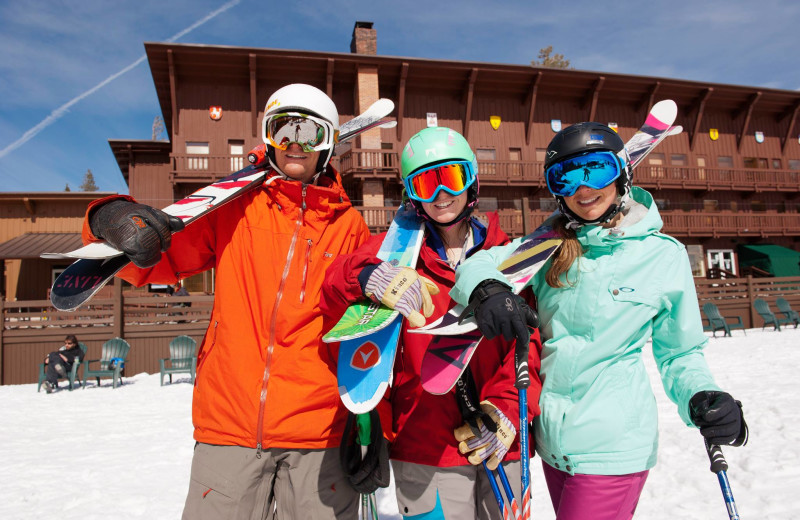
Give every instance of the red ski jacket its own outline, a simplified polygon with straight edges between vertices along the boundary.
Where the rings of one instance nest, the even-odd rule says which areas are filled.
[[[433,395],[423,390],[420,375],[423,357],[434,336],[409,333],[405,321],[401,334],[394,370],[393,383],[387,393],[392,415],[391,428],[395,436],[390,456],[397,460],[440,467],[468,465],[466,457],[459,453],[453,430],[463,423],[453,389],[446,395]],[[513,344],[499,338],[481,342],[469,365],[481,400],[491,400],[519,430],[518,394],[515,387],[514,352]],[[353,254],[337,258],[328,270],[323,287],[321,304],[322,312],[337,320],[351,302],[364,298],[357,276],[363,267],[381,262],[376,256],[385,233],[371,238]],[[417,272],[435,282],[440,292],[432,296],[435,310],[429,322],[443,315],[453,303],[448,294],[455,281],[455,272],[429,244],[428,230],[417,265]],[[534,331],[531,338],[529,365],[531,372],[531,384],[528,390],[529,421],[539,413],[538,401],[541,385],[538,375],[540,360],[541,344],[538,331]],[[474,247],[474,251],[508,243],[508,236],[499,228],[497,213],[490,213],[488,217],[487,235],[484,241]],[[519,460],[518,435],[505,460]]]
[[[199,350],[193,402],[194,439],[202,443],[268,448],[312,449],[339,446],[346,414],[337,392],[336,375],[337,346],[321,342],[321,335],[336,323],[323,317],[318,304],[325,270],[335,257],[352,252],[369,237],[368,228],[343,191],[339,176],[320,178],[319,185],[306,185],[273,177],[262,186],[236,198],[173,236],[171,247],[154,268],[140,269],[131,264],[118,275],[138,286],[148,283],[174,284],[177,280],[215,267],[216,276],[214,305],[208,329]],[[84,238],[96,241],[85,221]],[[94,206],[109,201],[103,198],[90,206],[87,216]]]

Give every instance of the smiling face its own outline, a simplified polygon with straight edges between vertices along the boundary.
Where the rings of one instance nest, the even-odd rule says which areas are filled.
[[[451,222],[463,211],[467,204],[468,200],[468,192],[465,191],[458,195],[452,195],[443,190],[441,190],[433,202],[421,202],[422,208],[429,217],[437,223],[444,224]]]
[[[594,189],[587,186],[580,186],[573,196],[563,197],[567,206],[575,215],[584,220],[590,222],[600,218],[617,199],[618,193],[616,183],[613,183],[601,189]]]
[[[275,147],[275,157],[278,168],[290,178],[296,180],[306,183],[313,178],[320,153],[319,151],[313,152],[304,152],[298,143],[292,143],[284,150]]]

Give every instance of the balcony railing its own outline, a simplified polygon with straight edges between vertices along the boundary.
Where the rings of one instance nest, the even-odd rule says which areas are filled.
[[[679,189],[705,191],[790,192],[800,192],[800,170],[733,169],[647,165],[639,165],[634,174],[635,184],[649,189]],[[400,168],[398,153],[393,150],[377,150],[350,148],[332,160],[332,164],[344,175],[359,177],[399,178]],[[221,178],[245,166],[247,162],[243,156],[221,155],[172,154],[172,176],[177,181],[208,181]],[[524,186],[545,188],[542,162],[505,161],[479,161],[479,176],[481,184],[493,186]]]
[[[760,213],[708,212],[662,211],[661,215],[664,222],[663,232],[678,238],[699,237],[715,238],[722,237],[749,237],[800,236],[800,214],[769,212]],[[546,219],[550,212],[539,210],[528,211],[529,222],[527,230],[521,210],[511,209],[498,209],[501,228],[511,237],[521,236],[533,230]],[[396,207],[382,207],[356,206],[373,233],[378,233],[388,229],[396,211]]]
[[[360,178],[367,177],[399,177],[400,166],[399,165],[398,154],[392,150],[382,150],[350,148],[339,156],[335,157],[332,163],[335,168],[343,175],[352,174]]]

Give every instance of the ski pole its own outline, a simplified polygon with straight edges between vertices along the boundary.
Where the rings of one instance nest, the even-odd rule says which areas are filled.
[[[711,464],[710,468],[711,472],[716,473],[720,484],[720,486],[730,520],[738,520],[740,519],[732,493],[726,472],[728,468],[727,462],[719,445],[710,444],[707,438],[704,438],[705,447]]]
[[[487,476],[498,506],[504,520],[512,520],[509,509],[506,505],[504,501],[492,471],[488,467],[485,460],[482,464]]]
[[[530,383],[530,378],[528,370],[528,360],[529,342],[521,342],[517,339],[515,347],[515,354],[516,376],[515,386],[518,390],[520,442],[521,484],[521,494],[522,520],[529,520],[531,515],[529,441],[529,436],[527,418],[527,389]]]
[[[511,511],[515,520],[520,520],[520,512],[516,498],[513,493],[509,481],[502,464],[499,464],[496,471],[499,476],[507,499],[511,505]]]

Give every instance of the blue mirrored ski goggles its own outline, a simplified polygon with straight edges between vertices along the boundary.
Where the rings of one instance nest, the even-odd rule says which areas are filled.
[[[570,157],[552,165],[544,171],[547,185],[550,192],[557,196],[572,196],[582,184],[594,189],[601,189],[607,187],[620,176],[625,165],[624,161],[612,152],[608,151],[593,151],[574,157]]]
[[[420,170],[412,174],[403,180],[408,196],[413,199],[422,202],[433,202],[442,190],[454,195],[458,195],[464,192],[469,186],[475,182],[475,174],[472,162],[468,161],[455,161],[447,163],[438,164],[430,168]]]

